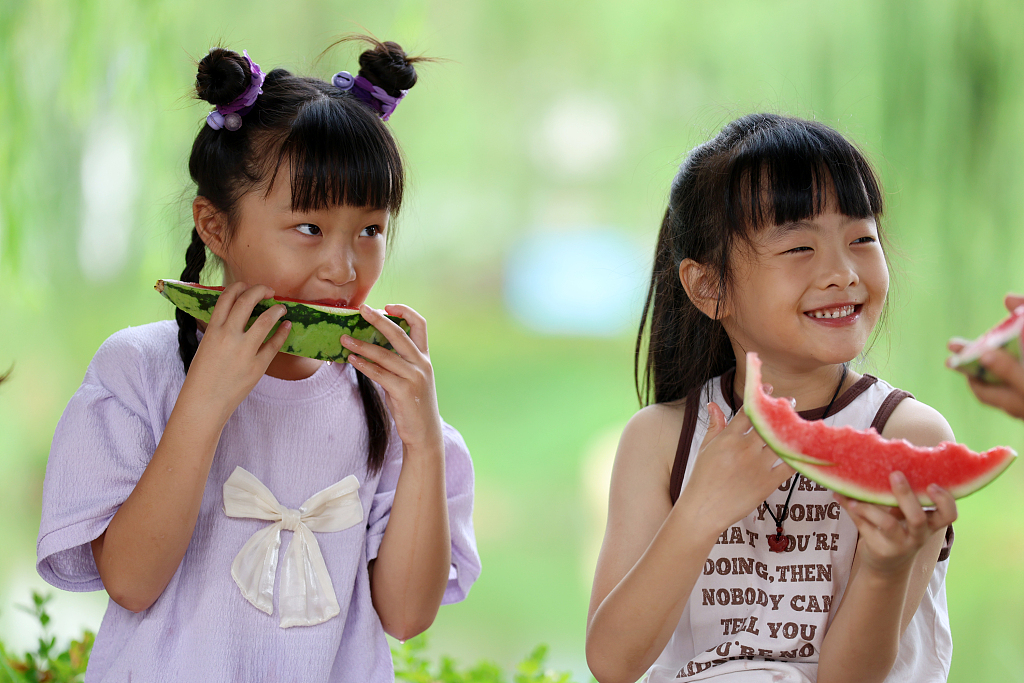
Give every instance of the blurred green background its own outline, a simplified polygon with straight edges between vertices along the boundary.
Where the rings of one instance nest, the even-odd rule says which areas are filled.
[[[181,273],[192,196],[184,161],[207,109],[190,99],[195,59],[216,42],[249,53],[264,67],[283,66],[324,77],[355,64],[353,48],[337,48],[317,63],[318,53],[340,34],[363,30],[448,61],[420,68],[421,80],[391,122],[410,167],[410,190],[393,253],[370,303],[406,302],[428,317],[442,413],[467,438],[477,467],[476,525],[484,571],[467,602],[444,608],[430,632],[430,649],[470,661],[486,657],[508,666],[540,641],[552,645],[551,664],[585,675],[584,628],[593,565],[602,532],[608,471],[618,432],[637,406],[632,383],[632,328],[668,186],[684,153],[738,115],[764,109],[819,119],[847,134],[867,152],[885,180],[895,282],[888,323],[864,366],[942,411],[960,439],[978,450],[1002,443],[1024,450],[1022,425],[973,401],[961,377],[942,368],[947,337],[976,335],[1002,317],[1001,294],[1024,289],[1024,88],[1024,5],[1010,0],[757,0],[610,2],[412,0],[215,3],[190,0],[0,0],[0,371],[15,365],[0,393],[0,640],[29,645],[36,633],[13,607],[42,585],[33,568],[42,478],[54,426],[99,343],[119,328],[172,317],[171,307],[151,290],[155,279]],[[953,681],[1024,681],[1024,466],[1018,465],[980,494],[962,501],[947,586],[954,641]],[[583,317],[603,324],[543,332],[522,313],[549,300],[573,310],[594,310],[585,293],[562,298],[550,275],[511,257],[525,243],[547,245],[571,273],[587,269],[574,246],[612,235],[621,259],[596,259],[620,293],[614,305]],[[58,627],[68,634],[99,625],[105,594],[59,594],[52,605]],[[509,292],[512,280],[529,290],[522,297]]]

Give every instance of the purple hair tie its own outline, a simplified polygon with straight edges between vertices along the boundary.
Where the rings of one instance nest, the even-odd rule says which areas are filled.
[[[361,76],[353,77],[348,71],[342,71],[335,74],[332,79],[332,84],[342,90],[349,91],[358,99],[378,113],[383,121],[387,121],[399,103],[407,94],[408,90],[401,90],[398,97],[391,96],[383,88],[374,85],[367,79]]]
[[[226,105],[218,105],[207,117],[207,124],[214,130],[225,128],[230,131],[238,130],[243,122],[241,117],[250,112],[258,96],[263,93],[262,88],[265,77],[258,64],[254,63],[248,56],[247,51],[243,51],[243,55],[249,66],[251,77],[249,86],[237,97]]]

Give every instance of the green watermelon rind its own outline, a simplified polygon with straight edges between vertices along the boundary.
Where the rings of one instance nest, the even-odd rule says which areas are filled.
[[[827,488],[850,498],[866,502],[897,508],[899,504],[892,493],[887,494],[858,486],[855,483],[828,476],[828,469],[808,463],[787,461],[790,466],[808,478]],[[947,489],[954,499],[960,499],[980,490],[996,479],[1016,458],[1010,456],[1002,467],[990,470],[987,476],[976,478],[959,486],[952,486]],[[926,492],[917,493],[918,501],[925,507],[935,506],[934,502]]]
[[[286,353],[327,361],[345,361],[351,352],[340,344],[340,339],[343,334],[392,350],[392,346],[382,333],[365,320],[357,310],[340,308],[310,303],[266,299],[259,302],[254,308],[248,324],[252,324],[258,316],[274,305],[281,304],[288,309],[282,320],[292,321],[292,329],[281,350]],[[158,280],[155,289],[178,308],[199,320],[209,323],[215,303],[223,292],[175,280]],[[408,333],[410,329],[406,320],[393,316],[386,316]],[[276,324],[271,333],[277,329]]]
[[[758,412],[758,398],[768,398],[761,390],[760,362],[755,352],[747,355],[747,374],[744,389],[744,409],[755,429],[770,448],[786,463],[809,479],[831,490],[850,498],[895,508],[899,503],[891,492],[862,486],[853,481],[835,476],[834,464],[797,451],[785,443],[770,426],[767,417]],[[962,498],[983,488],[1000,475],[1016,458],[1015,450],[1006,448],[1007,456],[980,475],[963,483],[946,488],[955,499]],[[924,506],[934,506],[933,502],[925,490],[916,493],[918,501]],[[874,433],[871,439],[878,439],[878,446],[890,441]],[[956,444],[945,442],[937,447],[960,447]],[[836,427],[829,429],[857,431],[851,427]],[[906,442],[912,448],[918,448]]]

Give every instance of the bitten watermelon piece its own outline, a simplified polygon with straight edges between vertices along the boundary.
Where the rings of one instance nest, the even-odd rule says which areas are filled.
[[[995,348],[1002,348],[1021,362],[1022,356],[1022,330],[1024,330],[1024,305],[1016,308],[1007,318],[951,356],[947,361],[948,367],[991,384],[1002,384],[1002,381],[982,366],[979,360],[984,353]]]
[[[762,390],[761,363],[756,353],[747,353],[747,369],[744,394],[744,409],[757,432],[784,461],[807,478],[848,497],[868,502],[891,506],[898,504],[890,489],[889,476],[894,471],[903,472],[922,506],[934,505],[925,488],[934,482],[948,491],[956,498],[961,498],[985,486],[1005,470],[1016,457],[1016,451],[1007,447],[996,447],[979,454],[960,444],[945,441],[934,447],[917,447],[902,439],[889,440],[881,437],[873,428],[858,430],[848,426],[828,426],[822,421],[806,421],[797,414],[788,399],[770,397]]]
[[[391,350],[392,346],[382,334],[361,316],[357,309],[329,306],[311,302],[281,298],[263,300],[255,306],[249,324],[253,323],[257,317],[273,305],[282,304],[288,309],[282,319],[292,321],[292,329],[281,351],[287,353],[322,360],[345,360],[350,352],[340,344],[340,337],[344,334]],[[214,307],[224,288],[207,286],[173,280],[158,280],[155,289],[180,309],[199,320],[209,322]],[[408,333],[410,328],[406,320],[393,316],[386,316]]]

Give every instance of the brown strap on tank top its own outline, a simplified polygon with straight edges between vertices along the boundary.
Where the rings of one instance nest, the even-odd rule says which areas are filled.
[[[885,398],[879,408],[870,426],[881,434],[893,412],[900,402],[907,398],[913,398],[912,394],[903,390],[898,389],[894,389]]]
[[[911,393],[895,388],[882,402],[871,424],[880,435],[893,412],[900,402],[907,398],[913,398]],[[948,561],[954,540],[954,532],[953,525],[948,525],[946,531],[944,543],[939,552],[938,562]]]

